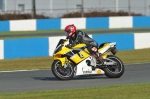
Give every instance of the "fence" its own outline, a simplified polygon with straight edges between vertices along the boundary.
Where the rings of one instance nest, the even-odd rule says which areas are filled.
[[[118,12],[119,11],[125,11],[131,13],[131,12],[140,13],[144,15],[150,15],[150,4],[149,0],[43,0],[45,1],[40,0],[0,0],[0,10],[2,10],[1,13],[15,13],[13,12],[21,13],[32,13],[32,8],[34,8],[34,5],[35,5],[37,14],[43,14],[50,17],[59,17],[63,14],[66,13],[79,11],[84,12],[96,10],[99,11],[105,11],[109,10]],[[31,1],[35,1],[33,2]],[[34,4],[32,3],[36,3]]]
[[[69,8],[69,9],[66,9],[66,8],[60,8],[60,9],[36,9],[36,14],[40,14],[40,15],[43,15],[51,18],[59,18],[62,17],[64,14],[67,14],[67,13],[80,12],[82,17],[83,16],[84,17],[84,13],[86,13],[86,12],[98,11],[99,12],[113,11],[116,12],[116,8],[115,7],[102,7],[102,8],[101,7],[96,7],[94,8],[94,7],[91,7],[91,8],[83,8],[84,13],[82,13],[82,10],[81,9],[77,9],[77,8]],[[124,7],[119,7],[117,12],[122,11],[129,13],[129,16],[131,13],[135,13],[135,14],[142,14],[143,15],[149,16],[150,15],[150,7],[146,8],[142,6],[140,7],[140,6],[136,7],[136,6],[131,6],[130,11],[129,10],[128,6],[124,6]],[[32,9],[25,9],[23,11],[22,10],[7,10],[7,11],[0,10],[0,14],[7,14],[7,13],[26,14],[28,13],[28,14],[32,14],[33,13],[33,10]],[[83,14],[83,15],[82,15]]]

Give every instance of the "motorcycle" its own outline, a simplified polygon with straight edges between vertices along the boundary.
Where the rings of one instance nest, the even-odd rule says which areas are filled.
[[[65,39],[60,39],[60,40],[57,45],[55,50],[54,51],[53,58],[54,60],[51,67],[52,72],[55,77],[60,80],[70,80],[74,78],[72,77],[79,76],[86,76],[105,75],[110,78],[118,78],[122,76],[124,72],[124,65],[122,61],[116,56],[114,55],[117,53],[116,42],[109,42],[103,43],[99,46],[98,51],[102,56],[104,61],[103,64],[100,64],[99,61],[95,60],[97,59],[91,55],[88,50],[85,44],[80,43],[71,48],[66,47],[67,44],[69,44],[69,40]]]

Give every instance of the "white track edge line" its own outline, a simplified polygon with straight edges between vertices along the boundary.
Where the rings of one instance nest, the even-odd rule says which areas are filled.
[[[124,65],[135,65],[138,64],[136,65],[141,64],[150,64],[150,62],[145,62],[141,63],[137,63],[127,64]]]
[[[0,73],[6,73],[9,72],[7,73],[12,72],[20,72],[33,71],[37,71],[41,69],[33,69],[31,70],[17,70],[5,71],[0,71]]]

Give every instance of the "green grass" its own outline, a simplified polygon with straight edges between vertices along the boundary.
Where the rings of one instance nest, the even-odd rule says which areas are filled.
[[[50,69],[51,65],[52,61],[53,63],[53,58],[51,57],[40,57],[36,58],[28,58],[16,59],[0,60],[0,71],[7,70],[17,70],[24,69],[22,70],[27,69],[27,70],[34,69]],[[150,62],[150,48],[148,49],[143,49],[135,50],[121,51],[117,51],[119,52],[115,55],[117,56],[122,60],[124,64],[140,63],[149,62]]]
[[[38,37],[43,37],[42,34],[44,33],[49,34],[54,33],[58,34],[56,33],[64,33],[64,30],[39,30],[35,31],[18,31],[4,32],[0,32],[0,39],[8,39],[21,38],[25,38]],[[109,33],[134,33],[136,29],[136,33],[138,33],[139,30],[139,33],[144,32],[142,33],[147,32],[149,32],[150,31],[148,27],[144,27],[142,28],[122,28],[108,29],[80,29],[83,30],[85,32],[91,32],[95,34],[96,32],[96,34],[99,33],[97,34],[106,33],[104,34]],[[3,37],[3,35],[8,35],[6,36],[13,35],[18,35],[20,34],[24,34],[21,36],[17,36]],[[37,35],[33,36],[24,36],[29,34],[40,34],[40,36],[39,35],[35,36]],[[116,30],[117,30],[117,32],[112,32]],[[129,32],[126,32],[127,31]]]
[[[147,84],[140,84],[132,85],[134,84],[128,85],[109,86],[99,87],[87,88],[73,89],[63,90],[45,91],[27,92],[14,93],[0,94],[0,99],[150,99],[150,83],[145,83]]]
[[[125,64],[140,63],[150,62],[150,48],[146,48],[148,49],[142,49],[134,50],[120,51],[115,55],[118,56],[121,60],[122,58],[122,60]]]
[[[11,34],[16,33],[20,33],[18,34],[23,33],[42,33],[40,32],[49,33],[60,32],[64,32],[64,29],[60,29],[62,30],[43,30],[29,31],[18,31],[4,32],[0,31],[0,34],[6,34],[10,33]],[[104,28],[90,29],[80,29],[86,32],[91,31],[99,31],[112,30],[122,30],[120,31],[125,30],[132,30],[130,31],[135,30],[140,30],[149,29],[149,27],[143,27],[139,28],[114,28],[108,29]]]
[[[21,34],[28,33],[30,34],[31,33],[42,33],[40,32],[46,33],[50,33],[59,32],[63,32],[63,30],[38,30],[36,31],[18,31],[4,32],[0,32],[0,34],[18,34],[23,33]]]
[[[0,36],[2,34],[9,34],[7,35],[12,34],[18,34],[22,33],[22,34],[27,33],[31,34],[29,33],[53,33],[64,32],[64,30],[38,30],[36,31],[18,31],[4,32],[0,32]],[[90,31],[96,31],[107,30],[109,29],[80,29],[87,32]],[[127,28],[127,30],[129,29],[133,29],[131,28]],[[114,30],[116,29],[112,29],[110,30]],[[120,30],[122,29],[117,29]]]
[[[37,69],[49,69],[53,60],[53,58],[51,57],[39,57],[37,58],[29,58],[15,59],[1,60],[0,61],[0,71],[9,70],[20,70],[20,69],[24,70]]]

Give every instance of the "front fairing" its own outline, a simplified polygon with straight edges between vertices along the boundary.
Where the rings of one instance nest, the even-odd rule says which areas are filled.
[[[71,49],[68,48],[64,46],[61,46],[60,50],[58,51],[56,51],[58,52],[53,54],[56,55],[54,54],[59,54],[63,55],[70,51]]]
[[[69,60],[75,63],[76,64],[80,63],[82,61],[89,56],[89,53],[87,49],[85,44],[78,44],[71,48],[72,49],[65,47],[67,46],[64,46],[68,44],[68,40],[63,43],[57,46],[55,50],[53,56],[55,61],[56,60],[60,60],[62,63],[62,67],[64,64],[64,60],[67,60],[65,61]]]
[[[69,44],[69,40],[68,39],[64,40],[65,39],[60,39],[60,40],[57,45],[55,50],[54,51],[53,55],[58,54],[64,54],[70,51],[71,49],[70,49],[66,47],[64,46],[68,44]],[[83,44],[78,44],[71,48],[74,49],[76,49],[81,48],[86,46],[86,45],[82,43]]]
[[[64,46],[67,45],[69,41],[67,40],[65,40],[61,39],[58,43],[55,50],[54,51],[53,56],[55,57],[56,56],[60,56],[70,51],[72,49],[70,49]]]
[[[55,50],[54,49],[53,58],[55,60],[59,60],[60,61],[62,66],[66,65],[65,64],[66,59],[67,58],[63,57],[62,56],[71,50],[72,49],[70,49],[64,46],[68,43],[68,40],[65,40],[61,39],[58,43]]]

